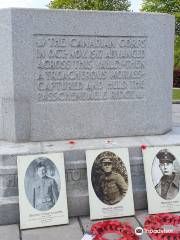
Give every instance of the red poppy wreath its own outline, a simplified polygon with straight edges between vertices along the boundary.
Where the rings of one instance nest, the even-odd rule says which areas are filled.
[[[173,214],[165,214],[164,213],[160,214],[152,215],[148,217],[147,218],[144,225],[144,230],[147,231],[147,232],[152,239],[157,240],[180,240],[180,216]],[[164,228],[162,227],[164,226],[168,226],[172,227],[171,229],[167,230]]]
[[[95,224],[91,227],[90,233],[95,236],[93,240],[108,240],[105,236],[106,234],[111,233],[117,234],[120,235],[120,238],[116,238],[116,240],[139,240],[139,238],[135,233],[135,231],[130,224],[126,222],[112,221],[102,221],[104,222],[99,222]]]

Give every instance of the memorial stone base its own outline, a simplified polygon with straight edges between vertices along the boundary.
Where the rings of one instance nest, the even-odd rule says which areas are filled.
[[[13,143],[1,141],[0,144],[0,217],[0,225],[19,223],[18,189],[17,167],[16,163],[17,155],[23,155],[45,153],[62,152],[64,153],[66,173],[67,194],[68,202],[69,216],[80,216],[89,215],[89,208],[88,189],[86,168],[85,155],[86,150],[93,149],[118,148],[123,147],[128,147],[130,160],[132,179],[135,208],[136,210],[147,209],[147,205],[145,181],[142,154],[141,145],[154,146],[180,145],[180,126],[177,122],[172,131],[164,135],[131,137],[92,139],[87,140],[63,141],[36,142],[22,143]]]
[[[0,10],[0,122],[0,139],[13,142],[32,141],[56,141],[73,138],[80,139],[102,138],[112,136],[132,136],[164,134],[172,128],[171,117],[171,94],[173,74],[173,65],[174,33],[175,17],[167,14],[139,13],[104,11],[50,10],[9,8]]]

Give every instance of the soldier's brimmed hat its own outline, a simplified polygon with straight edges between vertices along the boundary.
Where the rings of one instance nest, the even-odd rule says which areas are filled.
[[[46,164],[41,162],[39,164],[38,162],[37,168],[39,168],[43,167],[47,168]]]
[[[99,159],[101,163],[112,163],[112,160],[110,156],[108,155],[110,154],[103,154],[103,157],[102,155],[100,159]]]
[[[174,159],[175,161],[175,157],[170,151],[169,153],[168,149],[164,149],[160,151],[159,151],[156,156],[159,160],[160,163],[173,163]]]

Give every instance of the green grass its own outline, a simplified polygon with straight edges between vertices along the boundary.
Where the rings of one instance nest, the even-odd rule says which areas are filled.
[[[173,91],[173,100],[180,100],[180,88],[174,88]]]

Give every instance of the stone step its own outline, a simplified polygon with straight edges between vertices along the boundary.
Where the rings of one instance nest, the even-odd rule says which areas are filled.
[[[34,154],[41,153],[62,152],[64,153],[66,176],[66,181],[69,216],[78,216],[89,215],[89,204],[87,180],[86,166],[85,151],[91,149],[106,149],[113,148],[128,147],[132,178],[134,201],[136,210],[141,209],[147,209],[147,201],[145,181],[141,145],[145,144],[149,146],[153,146],[176,145],[180,145],[180,128],[173,128],[175,130],[164,135],[135,137],[126,137],[107,139],[89,139],[91,140],[84,139],[76,140],[75,144],[71,144],[67,141],[62,141],[34,143],[15,143],[0,142],[0,150],[1,154],[0,163],[0,196],[4,203],[0,202],[0,224],[4,224],[17,223],[19,220],[18,215],[19,217],[18,201],[15,203],[11,201],[11,197],[15,196],[18,197],[16,159],[18,155]],[[12,159],[13,164],[5,165],[5,161],[10,163]],[[6,218],[4,217],[5,210],[6,208]],[[12,212],[14,212],[14,217],[12,216]]]
[[[5,198],[0,198],[0,225],[5,225],[19,223],[19,210],[18,197],[7,197]]]
[[[61,240],[67,240],[71,239],[76,240],[81,240],[82,237],[84,233],[90,231],[91,228],[93,224],[97,223],[97,221],[91,221],[88,216],[83,216],[85,217],[75,218],[70,218],[70,221],[68,225],[54,226],[42,228],[31,229],[23,230],[19,230],[19,225],[12,225],[0,226],[0,239],[3,240],[43,240],[49,239],[54,240],[60,239]],[[148,215],[148,214],[147,210],[137,210],[135,216],[133,217],[126,217],[111,219],[112,220],[117,220],[123,222],[128,222],[134,229],[138,227],[139,227],[143,228],[145,220]],[[140,240],[150,240],[151,238],[145,233],[144,233],[140,236]],[[112,234],[108,234],[109,239],[113,239],[114,235]],[[175,214],[180,216],[180,212]],[[103,221],[105,220],[98,220],[98,222]]]
[[[19,227],[17,224],[14,225],[0,226],[0,239],[3,240],[20,240]]]
[[[82,234],[83,235],[79,225],[77,218],[71,218],[70,221],[69,225],[55,226],[51,227],[41,228],[26,230],[22,230],[21,232],[22,240],[79,240],[82,238]]]

